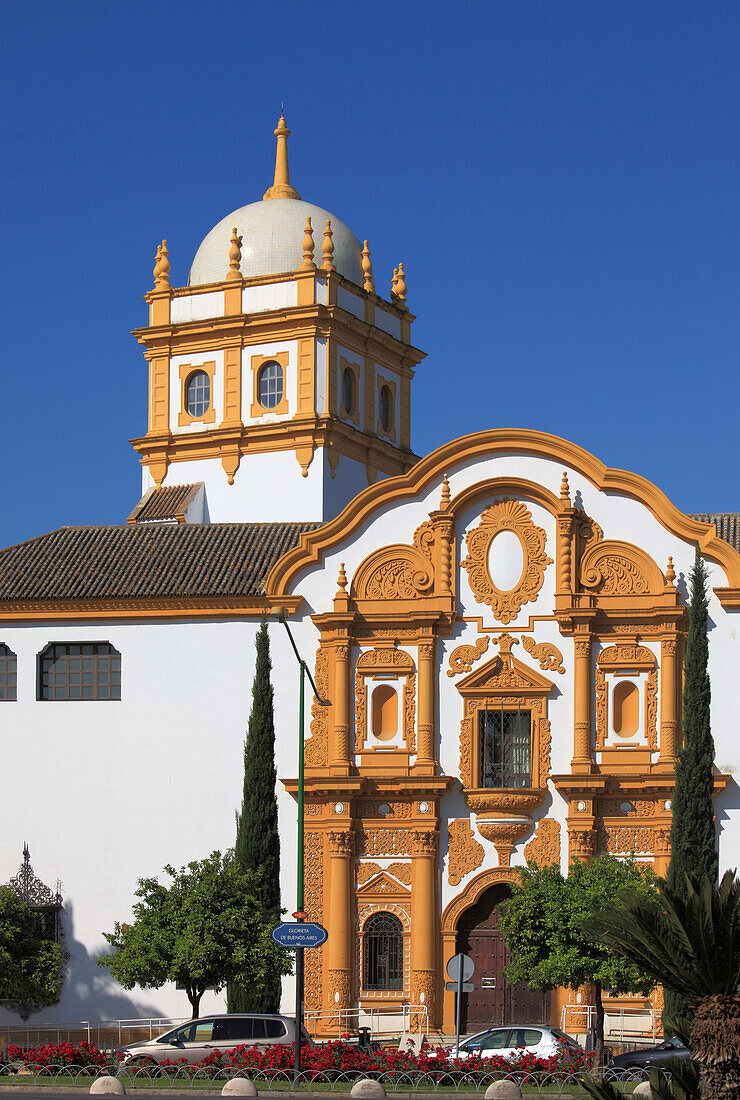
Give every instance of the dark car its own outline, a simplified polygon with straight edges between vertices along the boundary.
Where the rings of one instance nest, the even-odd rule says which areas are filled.
[[[609,1063],[609,1069],[642,1069],[657,1065],[663,1065],[673,1058],[687,1059],[691,1057],[689,1049],[675,1036],[655,1046],[651,1047],[632,1050],[616,1056]]]

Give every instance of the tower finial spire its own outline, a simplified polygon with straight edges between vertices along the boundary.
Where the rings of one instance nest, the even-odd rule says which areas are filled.
[[[274,182],[273,186],[267,190],[262,198],[266,199],[287,198],[300,199],[298,192],[290,186],[287,145],[287,141],[290,131],[287,127],[282,109],[277,128],[273,131],[277,139],[277,143]]]

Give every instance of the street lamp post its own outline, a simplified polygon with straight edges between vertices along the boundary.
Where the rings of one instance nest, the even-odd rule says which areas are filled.
[[[304,908],[304,741],[305,679],[307,675],[320,706],[331,706],[331,701],[321,698],[309,669],[298,650],[283,611],[276,611],[276,616],[284,625],[293,650],[300,667],[299,692],[297,818],[297,893],[296,911],[293,915],[297,922],[305,922],[306,915]],[[298,1086],[301,1070],[301,1040],[303,1024],[304,974],[304,947],[299,945],[296,949],[296,961],[295,976],[296,982],[295,1027],[294,1085]]]

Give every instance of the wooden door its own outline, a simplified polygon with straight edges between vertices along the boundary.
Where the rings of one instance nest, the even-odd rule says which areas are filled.
[[[526,982],[513,986],[507,981],[502,972],[509,960],[509,954],[498,926],[496,907],[508,896],[509,890],[505,883],[488,888],[478,902],[460,917],[457,936],[457,951],[470,955],[476,965],[472,979],[474,991],[463,995],[462,1016],[464,1030],[469,1033],[481,1030],[489,1026],[501,1026],[511,1024],[550,1024],[550,995],[532,990]]]

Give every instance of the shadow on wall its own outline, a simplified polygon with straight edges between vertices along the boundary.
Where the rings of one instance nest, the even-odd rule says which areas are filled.
[[[97,959],[108,951],[108,944],[103,945],[95,955],[90,954],[85,946],[74,938],[74,906],[67,902],[62,912],[64,935],[64,946],[69,954],[61,998],[58,1003],[33,1014],[25,1022],[19,1016],[0,1007],[0,1023],[7,1026],[36,1026],[48,1024],[67,1024],[85,1021],[108,1021],[165,1016],[161,1004],[143,997],[158,997],[158,991],[125,991],[105,968],[97,965]]]

